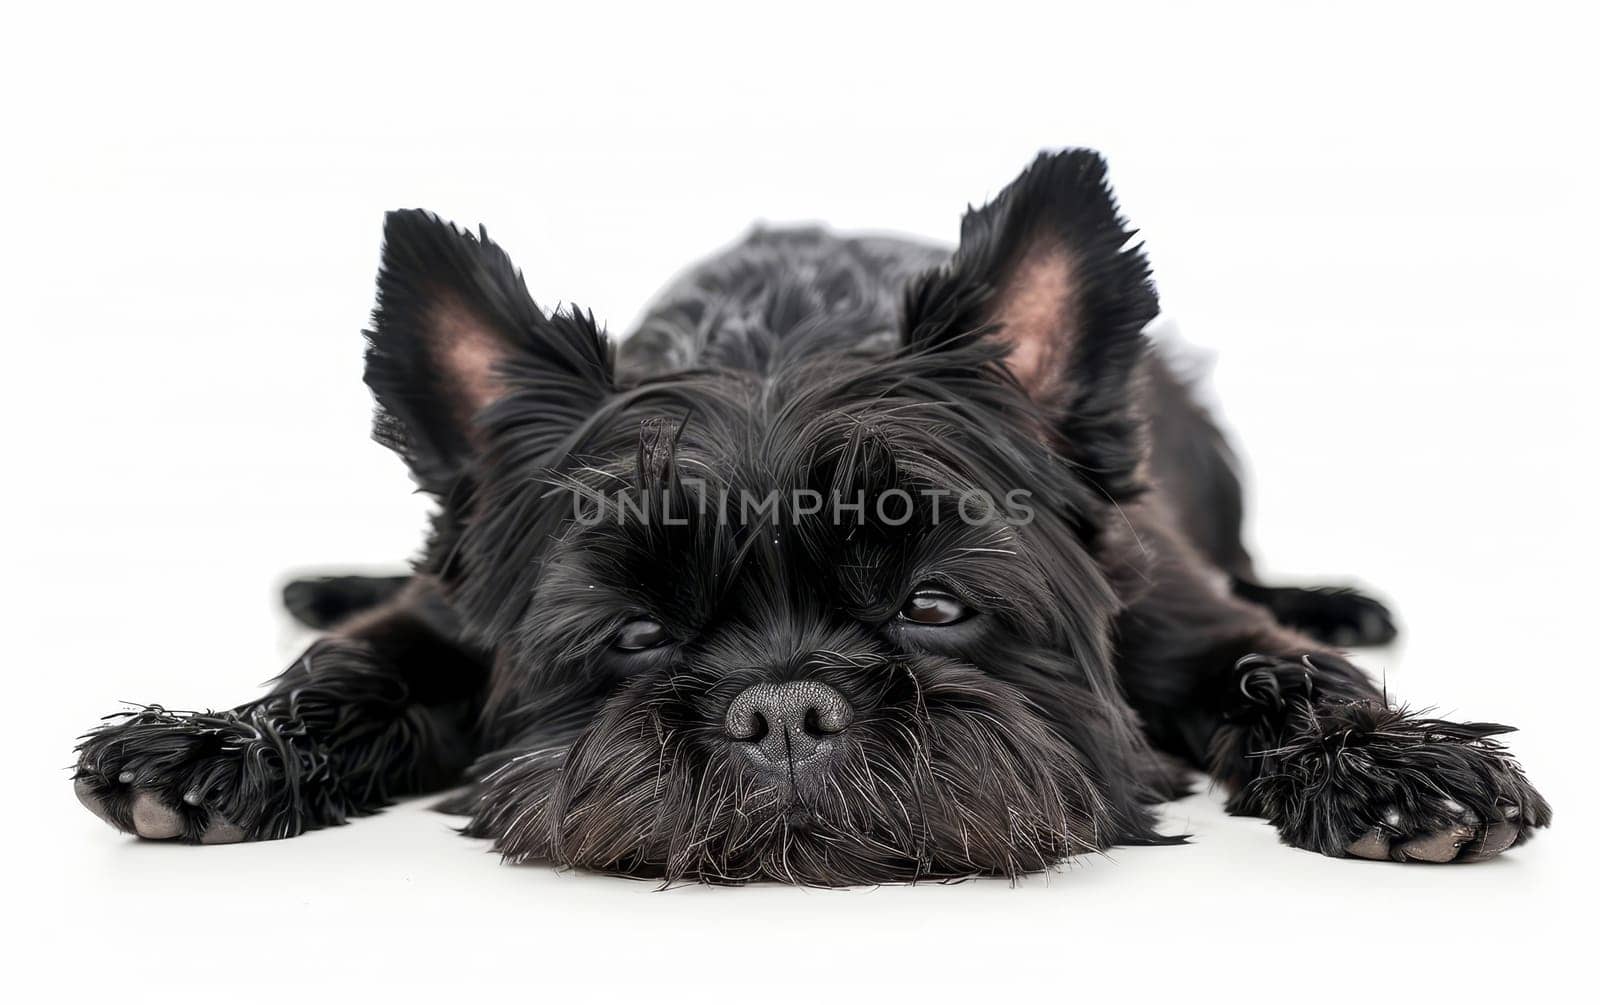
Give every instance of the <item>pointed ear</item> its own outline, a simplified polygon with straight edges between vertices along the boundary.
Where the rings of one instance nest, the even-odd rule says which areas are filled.
[[[1068,150],[1043,154],[989,204],[964,216],[959,247],[949,265],[921,276],[909,290],[906,314],[907,349],[926,352],[988,338],[1001,348],[1006,369],[1047,415],[1061,451],[1078,462],[1113,498],[1134,492],[1144,443],[1133,383],[1145,345],[1142,330],[1159,310],[1143,251],[1135,246],[1106,181],[1105,161],[1092,150]]]
[[[541,425],[525,431],[539,443],[555,442],[596,408],[613,384],[610,351],[590,316],[573,312],[548,318],[537,307],[508,256],[481,231],[475,237],[422,210],[402,210],[387,214],[376,306],[369,331],[365,378],[377,401],[373,436],[401,454],[424,489],[443,496],[485,451],[495,408],[502,403],[522,421]]]

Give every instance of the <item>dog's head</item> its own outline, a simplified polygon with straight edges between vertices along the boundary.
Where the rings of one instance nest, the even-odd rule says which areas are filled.
[[[501,249],[418,211],[390,215],[367,376],[380,404],[378,431],[442,505],[426,568],[444,583],[473,640],[496,654],[485,728],[502,753],[486,759],[471,805],[474,832],[495,837],[506,855],[671,880],[776,880],[831,885],[1040,870],[1075,852],[1155,838],[1146,806],[1148,758],[1110,670],[1111,624],[1118,602],[1105,574],[1105,530],[1118,504],[1140,491],[1143,434],[1133,386],[1155,300],[1144,260],[1118,215],[1098,155],[1075,151],[1043,156],[988,206],[968,213],[954,258],[907,281],[890,301],[811,276],[771,276],[741,320],[741,353],[705,352],[686,369],[643,378],[619,378],[610,347],[587,313],[541,311]],[[692,317],[692,344],[717,346],[716,322]],[[890,347],[870,337],[888,323],[896,334]]]

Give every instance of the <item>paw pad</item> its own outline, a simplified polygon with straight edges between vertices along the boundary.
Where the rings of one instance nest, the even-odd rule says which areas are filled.
[[[169,805],[155,791],[129,788],[132,773],[124,772],[118,778],[115,787],[108,791],[104,784],[98,785],[82,774],[74,780],[74,792],[81,804],[98,818],[115,828],[148,840],[170,840],[187,838],[201,844],[221,844],[241,842],[245,837],[243,829],[213,813],[208,813],[197,799],[186,796],[182,807]],[[114,807],[123,804],[123,812],[119,814]],[[197,824],[203,820],[204,827],[190,825],[192,820]]]
[[[1385,814],[1384,823],[1371,828],[1344,849],[1348,855],[1362,859],[1408,862],[1446,863],[1483,861],[1494,857],[1515,844],[1521,832],[1519,811],[1513,806],[1501,807],[1501,818],[1485,824],[1473,813],[1451,800],[1447,808],[1459,818],[1456,823],[1409,835],[1402,825],[1400,814],[1394,811]]]

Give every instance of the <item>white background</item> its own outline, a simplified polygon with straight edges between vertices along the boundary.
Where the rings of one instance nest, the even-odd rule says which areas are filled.
[[[1524,1000],[1590,986],[1579,937],[1592,930],[1595,384],[1595,34],[1573,5],[1154,7],[981,2],[954,9],[751,3],[693,15],[674,2],[642,10],[312,6],[11,10],[2,34],[4,227],[0,258],[5,494],[6,782],[3,985],[49,998],[312,1001],[333,994],[553,1002],[629,989],[644,999],[843,1001],[865,993],[1066,1000],[1125,991],[1177,1003],[1215,998]],[[67,782],[73,738],[124,700],[221,707],[247,698],[305,644],[276,608],[275,591],[290,569],[394,566],[418,544],[423,510],[397,461],[369,442],[359,354],[385,208],[420,205],[489,230],[521,263],[538,298],[587,305],[621,333],[671,273],[761,218],[954,237],[961,207],[992,195],[1043,146],[1092,145],[1107,152],[1125,208],[1147,237],[1170,326],[1219,356],[1212,386],[1252,465],[1252,535],[1265,566],[1285,578],[1359,578],[1396,601],[1404,646],[1362,657],[1405,700],[1522,726],[1513,747],[1556,808],[1556,828],[1492,864],[1443,868],[1334,861],[1281,847],[1263,823],[1225,818],[1213,793],[1171,807],[1167,826],[1195,834],[1191,847],[1119,851],[1037,880],[827,893],[776,888],[655,892],[647,884],[504,866],[420,804],[289,842],[201,849],[142,843],[114,834],[77,807]]]

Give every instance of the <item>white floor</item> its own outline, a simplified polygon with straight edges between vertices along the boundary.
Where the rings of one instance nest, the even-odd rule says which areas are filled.
[[[774,888],[655,890],[647,884],[499,864],[482,844],[450,833],[450,821],[415,802],[357,824],[281,843],[200,848],[144,843],[115,835],[80,811],[59,779],[21,820],[40,837],[12,885],[24,888],[29,908],[19,934],[31,949],[11,964],[48,986],[112,993],[114,1000],[294,1001],[302,989],[359,994],[382,988],[384,1000],[421,1000],[464,989],[549,1001],[592,992],[639,994],[643,1000],[851,1000],[868,990],[978,1000],[1010,990],[1062,1000],[1135,986],[1159,1000],[1185,1001],[1235,989],[1287,1001],[1346,1000],[1414,993],[1488,1000],[1558,989],[1592,937],[1592,892],[1576,889],[1586,850],[1574,814],[1562,813],[1561,828],[1502,860],[1472,867],[1434,868],[1330,860],[1280,847],[1268,826],[1225,817],[1213,797],[1198,795],[1172,807],[1166,819],[1196,837],[1188,848],[1122,850],[1013,887],[1000,882],[833,892]]]

